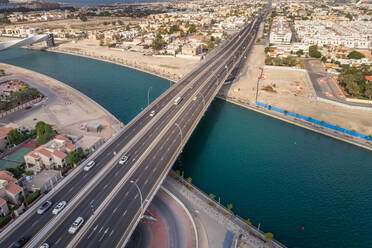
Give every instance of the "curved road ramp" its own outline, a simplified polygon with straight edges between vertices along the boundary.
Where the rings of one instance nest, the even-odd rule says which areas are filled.
[[[37,35],[33,36],[23,39],[18,40],[14,40],[3,42],[0,43],[0,51],[23,46],[32,45],[32,44],[41,42],[46,41],[49,47],[55,45],[53,44],[54,42],[52,34],[40,34],[42,35]]]

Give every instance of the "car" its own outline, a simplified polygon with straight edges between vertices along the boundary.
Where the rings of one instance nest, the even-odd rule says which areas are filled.
[[[195,95],[192,100],[195,101],[197,100],[197,97]]]
[[[89,171],[95,164],[95,162],[94,161],[91,161],[84,167],[84,171]]]
[[[67,204],[66,201],[62,201],[58,203],[54,208],[52,212],[55,216],[56,215],[63,210],[63,209],[66,205]]]
[[[74,234],[81,226],[83,224],[84,220],[82,217],[78,217],[73,223],[71,226],[68,231],[70,234]]]
[[[51,201],[47,201],[45,202],[41,205],[37,211],[38,214],[41,215],[47,211],[52,205],[52,202]]]
[[[150,113],[150,117],[153,117],[156,113],[153,109]]]
[[[47,243],[43,243],[40,247],[41,248],[49,248],[49,245]]]
[[[124,164],[126,163],[129,157],[127,156],[125,156],[121,158],[119,162],[119,164],[123,165]]]
[[[13,248],[18,248],[22,247],[27,243],[27,239],[23,237],[22,237],[13,244]]]

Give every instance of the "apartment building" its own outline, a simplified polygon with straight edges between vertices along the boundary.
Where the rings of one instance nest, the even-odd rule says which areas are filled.
[[[7,171],[0,171],[0,215],[5,215],[9,213],[9,210],[7,202],[8,202],[13,205],[20,205],[19,197],[22,196],[24,197],[24,193],[23,188],[16,184],[17,180],[13,177],[13,174]]]
[[[65,167],[66,163],[66,157],[69,152],[76,150],[76,146],[72,144],[72,141],[65,137],[61,135],[57,135],[54,139],[47,143],[24,155],[24,158],[27,168],[34,170],[39,171],[43,168],[50,169],[57,168],[61,168]]]
[[[292,37],[292,33],[287,18],[283,16],[278,16],[273,19],[273,20],[270,32],[270,43],[275,44],[289,44],[291,41]]]

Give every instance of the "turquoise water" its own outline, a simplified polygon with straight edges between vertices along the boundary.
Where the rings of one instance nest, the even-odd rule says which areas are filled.
[[[262,231],[274,233],[275,238],[290,247],[318,248],[329,247],[372,247],[372,153],[354,146],[309,131],[224,102],[217,99],[207,112],[185,148],[177,164],[177,168],[185,171],[185,176],[193,177],[193,183],[207,193],[214,193],[225,204],[232,203],[234,212],[245,218],[250,218],[256,227],[260,222]],[[20,49],[0,53],[0,61],[28,68],[48,75],[69,84],[91,97],[127,124],[146,104],[148,87],[152,87],[150,93],[152,100],[162,93],[169,85],[165,80],[110,64],[73,56]]]

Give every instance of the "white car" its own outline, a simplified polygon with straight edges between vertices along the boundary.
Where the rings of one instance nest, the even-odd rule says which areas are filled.
[[[153,117],[156,113],[153,109],[150,113],[150,117]]]
[[[197,100],[197,97],[195,95],[192,100],[195,101]]]
[[[47,243],[43,243],[40,247],[41,248],[49,248],[49,245]]]
[[[68,231],[70,234],[74,234],[81,226],[83,224],[84,220],[82,217],[78,217],[73,223],[71,226]]]
[[[95,164],[95,162],[94,161],[91,161],[84,167],[84,171],[89,171]]]
[[[62,201],[58,203],[55,207],[52,212],[55,216],[56,215],[61,211],[63,210],[63,209],[66,205],[67,204],[66,201]]]
[[[47,201],[43,203],[37,211],[38,214],[40,215],[44,213],[51,207],[52,203],[51,201]]]
[[[119,164],[123,165],[124,164],[126,163],[129,157],[127,156],[125,156],[121,158],[119,162]]]

